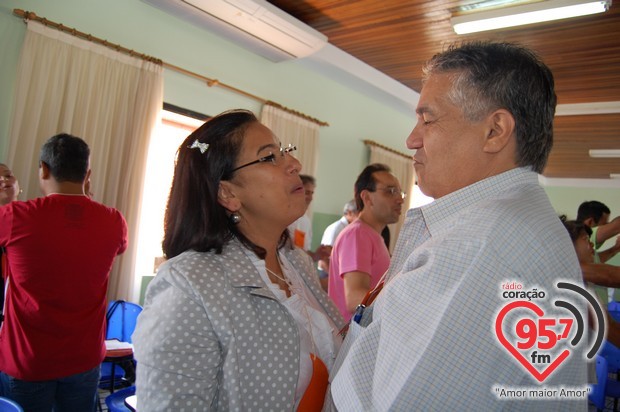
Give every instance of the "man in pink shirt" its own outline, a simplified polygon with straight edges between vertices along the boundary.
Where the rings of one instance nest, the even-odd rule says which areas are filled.
[[[381,164],[371,164],[362,171],[355,183],[355,198],[359,214],[358,218],[341,232],[333,247],[330,263],[328,293],[346,320],[350,319],[353,313],[368,291],[375,287],[389,266],[390,255],[381,234],[386,225],[397,222],[401,213],[404,195],[397,178],[392,174],[388,166]]]

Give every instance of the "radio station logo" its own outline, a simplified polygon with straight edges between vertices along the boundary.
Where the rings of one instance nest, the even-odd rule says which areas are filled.
[[[586,357],[591,360],[597,353],[603,342],[605,334],[605,317],[597,300],[581,286],[566,282],[558,282],[556,286],[563,296],[575,295],[571,302],[559,299],[552,301],[550,295],[560,294],[555,291],[547,291],[534,288],[526,290],[523,284],[516,282],[504,282],[501,286],[501,296],[508,302],[500,308],[495,320],[495,333],[498,340],[510,356],[514,357],[522,367],[532,375],[541,384],[550,376],[571,356],[582,356],[583,348],[577,353],[576,349],[588,341],[584,317],[574,303],[584,299],[596,316],[598,328],[594,341]],[[558,308],[551,313],[550,308]]]

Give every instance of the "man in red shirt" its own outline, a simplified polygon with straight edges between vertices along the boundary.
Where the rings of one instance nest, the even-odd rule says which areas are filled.
[[[94,411],[101,363],[105,355],[105,327],[106,295],[110,270],[115,257],[127,248],[127,229],[125,220],[120,212],[93,201],[85,194],[84,185],[89,179],[89,147],[82,139],[66,134],[59,134],[49,139],[40,150],[39,179],[43,197],[24,202],[16,201],[0,208],[0,246],[5,246],[9,269],[4,313],[6,318],[0,329],[0,395],[13,399],[26,410],[49,411]]]

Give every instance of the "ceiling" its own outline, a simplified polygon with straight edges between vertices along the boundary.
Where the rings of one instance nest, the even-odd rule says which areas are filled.
[[[588,149],[620,149],[620,1],[616,1],[606,13],[550,23],[542,23],[524,28],[494,31],[460,36],[455,34],[450,24],[451,11],[477,1],[429,0],[268,0],[272,4],[326,35],[330,43],[417,92],[421,90],[421,68],[425,61],[454,41],[479,39],[517,42],[536,50],[554,73],[558,98],[558,113],[573,113],[569,115],[557,115],[555,121],[554,146],[544,173],[546,178],[586,178],[609,179],[611,174],[620,174],[620,159],[595,159],[589,157]]]

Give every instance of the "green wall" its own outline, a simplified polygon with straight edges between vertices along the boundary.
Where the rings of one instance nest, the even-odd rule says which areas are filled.
[[[317,178],[318,185],[312,208],[314,212],[339,214],[343,204],[351,198],[350,190],[357,175],[365,165],[368,151],[362,140],[371,139],[398,150],[406,151],[405,140],[415,122],[412,106],[411,115],[385,106],[363,94],[308,69],[298,61],[271,62],[211,33],[165,13],[139,0],[3,0],[0,4],[0,133],[0,161],[5,159],[6,141],[17,61],[25,29],[23,21],[11,13],[14,8],[32,11],[38,15],[123,46],[161,59],[169,63],[222,82],[327,122],[331,125],[321,129]],[[232,108],[247,108],[259,114],[260,103],[217,87],[210,88],[197,80],[169,70],[164,71],[164,97],[166,102],[210,115]]]
[[[314,235],[313,243],[317,246],[325,226],[339,218],[344,203],[351,199],[353,183],[367,161],[368,152],[362,140],[370,139],[406,153],[405,140],[416,121],[413,109],[407,114],[386,106],[362,93],[307,69],[299,61],[271,62],[209,32],[175,18],[139,0],[3,0],[0,4],[0,109],[0,162],[5,160],[17,63],[25,29],[23,21],[11,13],[14,8],[22,9],[134,50],[157,57],[167,62],[225,83],[328,122],[331,126],[321,128],[316,192],[312,207],[314,215],[313,229]],[[216,87],[211,89],[197,80],[165,69],[164,78],[164,98],[166,102],[210,115],[232,108],[246,108],[258,113],[261,107],[258,102]],[[608,203],[614,216],[620,213],[620,188],[574,187],[545,187],[557,212],[574,217],[577,205],[584,200],[595,199]]]

